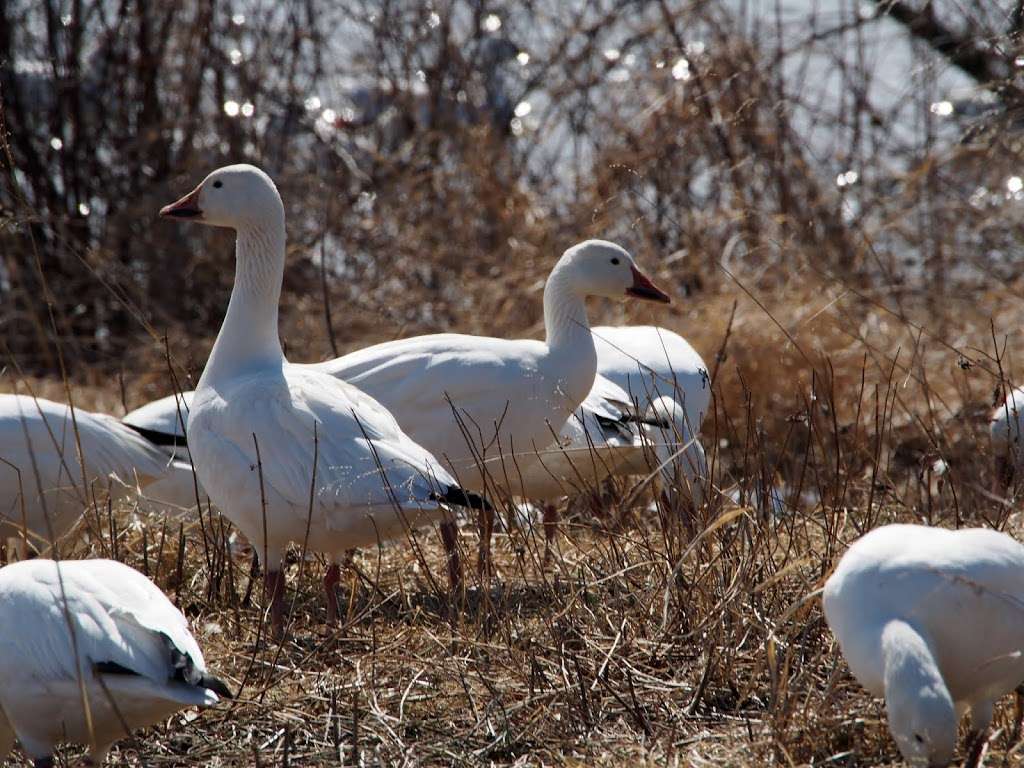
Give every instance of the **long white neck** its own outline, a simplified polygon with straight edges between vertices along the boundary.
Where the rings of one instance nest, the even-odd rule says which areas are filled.
[[[278,334],[278,311],[285,258],[285,230],[282,212],[281,218],[251,223],[238,229],[236,241],[236,272],[230,300],[226,315],[200,382],[211,384],[224,377],[268,367],[279,367],[284,361]]]
[[[571,268],[563,258],[554,267],[546,283],[544,293],[544,313],[546,337],[551,365],[557,372],[559,389],[566,399],[569,410],[575,410],[586,397],[593,385],[597,369],[597,357],[585,306],[585,295],[575,286],[571,277]]]
[[[918,628],[905,621],[896,619],[888,622],[882,632],[881,642],[884,665],[885,698],[889,716],[890,729],[907,758],[907,749],[916,750],[913,734],[904,732],[908,728],[926,728],[930,739],[931,757],[952,756],[957,732],[957,720],[954,704],[935,658],[933,650],[926,635]],[[935,760],[944,764],[949,761]]]

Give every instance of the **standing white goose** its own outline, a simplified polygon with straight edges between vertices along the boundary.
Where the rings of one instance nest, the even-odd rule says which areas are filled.
[[[890,730],[905,759],[913,765],[946,766],[954,755],[959,717],[970,710],[972,731],[982,733],[991,721],[994,702],[1024,681],[1024,547],[1006,534],[979,529],[953,531],[914,525],[890,525],[870,531],[851,546],[824,587],[823,602],[826,618],[854,675],[871,694],[885,698]]]
[[[990,422],[990,439],[994,457],[996,478],[1000,490],[1006,490],[1012,483],[1019,468],[1024,461],[1024,445],[1021,440],[1024,427],[1024,388],[1011,389],[1004,402],[993,413]]]
[[[52,768],[55,744],[67,742],[90,746],[90,764],[101,764],[112,742],[129,735],[124,731],[160,723],[176,711],[192,706],[210,706],[231,695],[224,683],[208,674],[203,657],[184,617],[152,582],[130,567],[110,560],[56,561],[39,559],[0,568],[0,763],[9,754],[16,737],[37,768]]]
[[[387,407],[411,436],[448,464],[463,485],[477,491],[502,490],[512,495],[531,497],[531,490],[520,476],[553,442],[565,423],[590,393],[595,381],[597,357],[586,313],[586,296],[629,297],[668,303],[669,297],[638,269],[632,256],[617,244],[591,239],[568,249],[553,267],[544,288],[545,340],[507,339],[456,334],[427,335],[378,344],[322,364],[321,368],[362,389]],[[481,566],[489,557],[490,525],[485,515],[481,532]],[[449,526],[446,541],[454,540]]]
[[[564,423],[592,391],[598,363],[585,307],[586,296],[631,297],[667,303],[670,298],[641,273],[628,252],[611,242],[590,240],[569,248],[553,267],[544,289],[545,341],[452,334],[425,335],[378,344],[321,364],[320,368],[360,388],[389,408],[406,431],[438,457],[448,461],[465,486],[477,491],[497,486],[521,494],[515,464],[548,447]],[[487,462],[486,478],[478,469],[481,457]]]
[[[670,330],[653,326],[597,326],[592,329],[598,362],[597,371],[628,392],[633,402],[639,403],[642,410],[657,397],[668,396],[684,406],[688,428],[694,436],[699,433],[702,422],[709,409],[711,392],[707,368],[701,357],[685,339]]]
[[[266,174],[251,165],[234,165],[214,171],[187,196],[161,210],[162,215],[236,230],[236,262],[234,284],[226,316],[192,400],[186,438],[199,479],[211,500],[249,538],[263,562],[275,633],[283,634],[284,604],[283,554],[289,542],[308,543],[309,549],[334,555],[403,535],[408,528],[433,523],[447,515],[442,502],[481,506],[481,500],[465,494],[435,458],[402,431],[391,414],[364,392],[313,367],[290,365],[284,358],[278,336],[278,307],[285,261],[285,211],[276,187]],[[333,564],[325,579],[329,619],[335,618],[337,569]]]
[[[113,417],[76,408],[74,412],[66,405],[22,395],[5,394],[0,397],[0,537],[21,537],[27,534],[28,544],[41,551],[69,531],[92,501],[96,486],[117,496],[138,484],[145,486],[164,475],[169,469],[170,459],[162,451]],[[112,476],[121,482],[110,482]]]

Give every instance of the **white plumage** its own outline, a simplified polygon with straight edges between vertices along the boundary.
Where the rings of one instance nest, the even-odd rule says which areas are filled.
[[[311,366],[291,366],[284,358],[278,337],[278,305],[285,259],[284,209],[274,183],[261,171],[245,164],[215,170],[191,193],[160,213],[237,230],[235,281],[228,309],[208,362],[193,397],[187,427],[187,441],[198,477],[213,502],[249,538],[264,564],[275,632],[283,632],[283,552],[290,541],[308,545],[309,549],[334,555],[401,535],[409,528],[440,520],[446,513],[439,499],[472,503],[438,461],[402,431],[391,414],[367,394]],[[337,610],[333,588],[338,570],[332,567],[325,581],[330,619]]]
[[[11,749],[15,735],[37,766],[49,765],[56,743],[65,742],[89,745],[94,762],[102,762],[112,742],[127,735],[123,730],[158,724],[183,707],[215,705],[220,695],[230,695],[222,682],[208,675],[203,656],[182,615],[146,577],[121,563],[107,560],[62,561],[38,559],[0,568],[0,762]],[[85,690],[91,728],[82,703]]]
[[[696,435],[710,406],[711,390],[707,368],[701,357],[685,339],[670,330],[653,326],[599,326],[592,328],[598,363],[598,372],[625,390],[642,409],[659,397],[668,396],[684,406],[688,428]]]
[[[70,529],[92,501],[96,490],[120,496],[138,484],[145,485],[165,474],[170,460],[167,455],[111,416],[74,409],[74,416],[67,405],[20,395],[0,394],[0,536],[17,537],[27,531],[29,542],[38,549],[43,549]]]
[[[197,499],[197,479],[192,471],[190,458],[186,445],[186,431],[193,393],[189,391],[179,394],[173,394],[151,402],[126,414],[122,419],[124,423],[151,439],[157,440],[161,447],[176,460],[161,477],[145,488],[140,500],[153,510],[173,513],[195,508]],[[198,496],[205,508],[208,499],[200,484]]]
[[[823,602],[826,618],[854,675],[869,692],[886,700],[889,727],[903,755],[911,764],[946,765],[953,758],[959,717],[970,709],[973,730],[980,732],[989,726],[994,702],[1024,682],[1024,548],[1011,537],[991,530],[974,529],[953,531],[914,525],[890,525],[869,532],[851,546],[824,587]]]
[[[591,295],[619,298],[629,296],[665,302],[669,299],[638,270],[631,256],[617,245],[592,239],[566,251],[553,268],[544,290],[545,341],[522,339],[513,340],[455,334],[428,335],[378,344],[323,364],[319,367],[367,392],[389,409],[412,437],[450,465],[462,484],[477,491],[499,486],[515,495],[536,496],[520,479],[520,473],[546,449],[593,388],[598,363],[586,313],[585,298]],[[487,473],[479,472],[480,461],[486,462]]]
[[[1024,419],[1024,388],[1018,388],[1010,391],[1005,400],[993,413],[990,422],[990,440],[994,457],[997,479],[1004,488],[1009,486],[1024,461],[1024,452],[1021,439]]]
[[[654,461],[645,456],[645,465],[657,471],[657,482],[674,508],[684,501],[696,508],[701,505],[705,497],[708,480],[708,468],[705,453],[701,444],[692,434],[686,409],[671,396],[662,396],[654,399],[648,409],[646,416],[647,425],[645,429],[646,440],[653,451]],[[634,474],[640,474],[643,468],[638,468]]]

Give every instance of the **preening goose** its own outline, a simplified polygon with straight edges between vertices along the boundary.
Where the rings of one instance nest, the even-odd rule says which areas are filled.
[[[1021,438],[1024,427],[1024,388],[1018,388],[1010,391],[1005,400],[993,413],[990,422],[990,439],[994,457],[996,477],[1000,490],[1006,490],[1012,483],[1020,466],[1024,460],[1024,448]]]
[[[307,543],[309,549],[337,556],[348,550],[403,535],[409,526],[428,525],[445,517],[447,503],[481,507],[483,500],[463,492],[437,459],[403,432],[391,414],[366,393],[312,366],[290,365],[283,355],[278,336],[278,306],[285,260],[285,211],[276,187],[266,174],[251,165],[234,165],[214,171],[187,196],[161,210],[162,215],[236,230],[235,278],[227,313],[192,400],[186,438],[199,479],[213,502],[250,540],[264,565],[274,631],[281,636],[284,616],[282,559],[288,542]],[[329,619],[335,618],[337,568],[332,566],[325,579]]]
[[[823,602],[826,618],[856,679],[871,693],[885,698],[890,730],[905,759],[913,765],[943,766],[952,760],[960,717],[970,709],[972,730],[980,734],[989,726],[995,700],[1015,689],[1024,679],[1024,547],[1007,535],[984,529],[946,530],[914,525],[890,525],[870,531],[851,546],[824,587]]]
[[[148,485],[168,471],[170,460],[162,451],[113,417],[76,408],[74,412],[66,405],[22,395],[0,394],[0,536],[20,537],[27,533],[28,543],[40,551],[69,531],[93,499],[93,491],[99,488],[119,497],[137,484]],[[120,482],[110,482],[113,475]]]
[[[52,767],[55,744],[66,742],[88,745],[92,764],[102,763],[112,742],[129,734],[124,731],[160,723],[175,712],[190,706],[212,706],[223,696],[232,696],[223,682],[208,673],[201,652],[183,616],[154,584],[132,568],[111,560],[56,561],[37,559],[0,568],[0,763],[6,758],[16,737],[37,768]],[[83,692],[89,705],[83,708]]]
[[[701,357],[685,339],[670,330],[653,326],[596,326],[593,330],[598,372],[625,390],[643,410],[657,397],[668,396],[684,406],[689,430],[696,435],[709,408],[711,392],[707,367]]]

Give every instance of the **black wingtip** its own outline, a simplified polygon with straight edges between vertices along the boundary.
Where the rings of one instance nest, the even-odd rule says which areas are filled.
[[[626,414],[622,417],[622,421],[626,423],[634,423],[664,429],[670,429],[673,425],[669,420],[663,419],[643,417],[633,414]]]
[[[234,695],[223,681],[216,677],[204,674],[200,678],[198,686],[210,690],[219,696],[230,700],[234,699]]]
[[[493,507],[488,501],[478,494],[466,490],[454,485],[449,485],[444,494],[431,493],[431,499],[452,505],[466,507],[477,510],[492,511]]]
[[[169,446],[186,447],[187,441],[185,436],[160,431],[134,425],[126,422],[122,422],[126,426],[135,432],[149,442],[157,446],[164,447]]]

